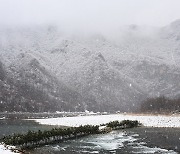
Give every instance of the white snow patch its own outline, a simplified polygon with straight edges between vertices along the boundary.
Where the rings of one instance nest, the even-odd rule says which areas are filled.
[[[102,130],[106,128],[106,126],[101,126],[100,125],[99,130]]]
[[[16,147],[10,146],[4,147],[6,146],[2,143],[0,143],[0,154],[13,154],[15,153],[10,150],[13,149]],[[16,153],[18,153],[17,151]]]
[[[111,121],[120,120],[118,121],[127,120],[137,120],[145,126],[152,127],[180,127],[180,116],[174,116],[156,115],[139,115],[117,114],[114,114],[110,115],[97,115],[85,116],[67,117],[54,118],[44,119],[32,119],[41,124],[50,125],[55,125],[70,126],[77,127],[81,125],[88,125],[86,124],[93,125],[98,125],[107,123]]]
[[[133,153],[137,153],[142,154],[140,153],[149,154],[159,153],[168,154],[177,154],[177,153],[171,150],[162,149],[157,147],[151,148],[146,146],[140,145],[136,147],[133,147],[133,149],[138,149],[138,151],[136,152],[131,152]]]

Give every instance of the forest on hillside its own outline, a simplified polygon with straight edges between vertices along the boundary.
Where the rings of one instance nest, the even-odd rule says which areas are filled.
[[[141,105],[140,110],[140,112],[157,113],[179,113],[180,111],[180,98],[173,98],[175,99],[171,98],[172,99],[162,96],[154,98],[149,98],[144,101]]]

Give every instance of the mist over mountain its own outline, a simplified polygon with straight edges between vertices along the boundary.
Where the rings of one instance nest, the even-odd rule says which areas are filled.
[[[1,111],[28,111],[32,112],[53,111],[82,111],[86,110],[99,111],[135,111],[139,108],[142,101],[149,97],[154,97],[162,95],[175,98],[180,96],[180,30],[180,19],[166,26],[160,28],[134,25],[125,26],[119,27],[116,33],[81,33],[77,32],[71,33],[66,32],[58,26],[54,25],[24,26],[8,27],[0,26],[0,82],[1,86],[0,91],[0,101]]]

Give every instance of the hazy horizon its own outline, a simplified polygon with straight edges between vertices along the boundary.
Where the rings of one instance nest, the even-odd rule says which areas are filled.
[[[91,31],[97,31],[102,29],[107,30],[116,28],[122,25],[129,25],[133,24],[149,26],[164,26],[175,20],[180,18],[180,10],[179,8],[180,4],[180,0],[153,0],[149,1],[141,0],[81,0],[28,0],[0,0],[0,25],[32,25],[53,24],[60,25],[70,29],[83,29]]]

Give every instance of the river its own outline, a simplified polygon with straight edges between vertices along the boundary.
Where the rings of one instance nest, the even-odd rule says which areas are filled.
[[[153,153],[162,154],[166,153],[169,154],[180,153],[180,128],[163,128],[143,127],[139,127],[141,128],[136,128],[120,130],[111,132],[112,133],[104,134],[92,135],[85,137],[80,138],[66,141],[62,143],[57,143],[52,145],[48,145],[34,149],[35,150],[27,151],[31,154],[65,154],[94,153],[105,154],[107,153],[122,154],[141,153],[139,154],[148,153]],[[40,125],[34,121],[18,119],[0,119],[0,137],[14,133],[24,133],[30,130],[40,130],[38,129],[45,130],[50,129],[55,126]]]
[[[176,128],[177,129],[171,128],[132,128],[134,129],[129,129],[116,131],[110,132],[112,133],[97,135],[93,135],[86,137],[81,138],[67,141],[62,143],[51,145],[46,145],[48,146],[38,148],[30,152],[33,154],[78,154],[83,153],[87,154],[91,153],[106,154],[114,153],[112,154],[130,154],[135,153],[144,154],[142,153],[151,154],[172,154],[179,153],[180,151],[180,143],[179,138],[180,130]]]

